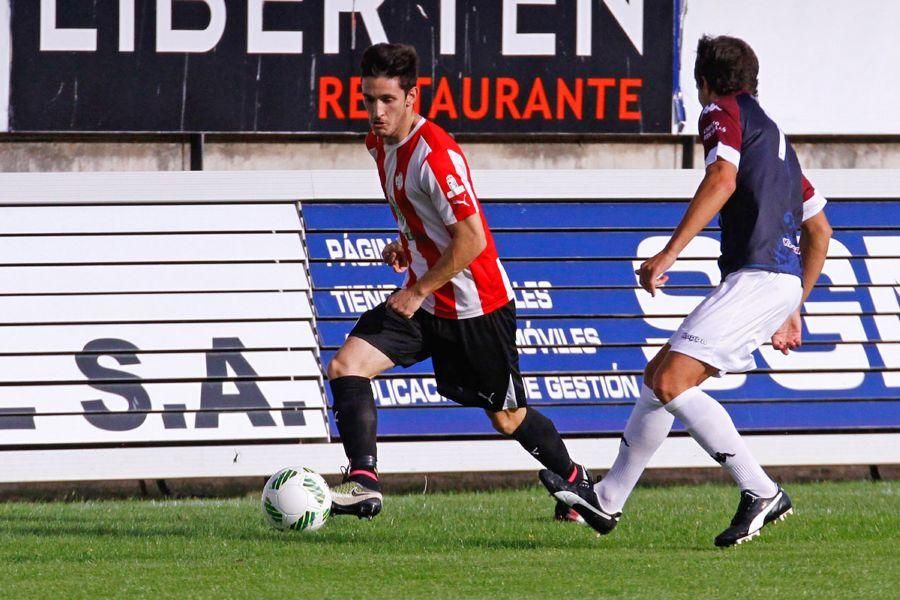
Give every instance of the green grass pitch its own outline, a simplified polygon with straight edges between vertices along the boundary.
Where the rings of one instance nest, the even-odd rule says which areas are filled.
[[[552,500],[539,488],[515,491],[388,496],[384,513],[372,522],[336,517],[317,533],[277,532],[263,524],[258,499],[87,502],[79,503],[0,503],[0,598],[196,597],[201,598],[589,598],[612,597],[693,598],[898,597],[900,574],[900,489],[895,482],[851,482],[789,485],[797,510],[785,522],[770,526],[751,543],[726,550],[713,548],[712,539],[728,522],[738,500],[735,489],[720,485],[638,488],[617,530],[602,539],[581,526],[552,522]]]

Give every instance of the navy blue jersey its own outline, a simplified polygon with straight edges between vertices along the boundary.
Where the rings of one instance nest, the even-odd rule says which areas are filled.
[[[801,222],[821,210],[824,203],[803,175],[795,152],[778,127],[764,112],[754,97],[746,92],[717,98],[702,110],[698,131],[702,134],[707,166],[718,160],[726,160],[738,167],[736,189],[720,212],[721,240],[721,254],[719,265],[723,278],[739,269],[750,268],[802,276],[798,235]],[[804,202],[815,197],[816,211],[804,215]]]

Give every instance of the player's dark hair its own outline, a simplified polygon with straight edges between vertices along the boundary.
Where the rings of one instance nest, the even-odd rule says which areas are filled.
[[[694,74],[698,87],[701,85],[701,78],[705,79],[713,92],[720,96],[742,91],[747,91],[757,96],[759,62],[751,46],[741,39],[727,36],[710,37],[705,35],[698,42]]]
[[[369,47],[364,51],[361,62],[361,77],[377,77],[398,78],[400,87],[407,92],[416,85],[418,69],[418,57],[415,48],[411,45],[396,43],[379,43]]]

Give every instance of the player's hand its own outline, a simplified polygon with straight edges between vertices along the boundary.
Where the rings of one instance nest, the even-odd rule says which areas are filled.
[[[392,267],[395,273],[403,273],[408,267],[408,263],[406,255],[399,241],[395,241],[386,245],[382,252],[383,261],[388,265]]]
[[[399,290],[392,294],[386,301],[387,307],[408,319],[411,319],[416,311],[420,308],[426,296],[420,294],[413,288]]]
[[[665,273],[675,262],[677,256],[666,251],[662,251],[649,259],[643,262],[640,267],[635,273],[639,275],[639,283],[642,288],[655,297],[655,292],[658,287],[663,287],[669,278]]]
[[[772,344],[775,349],[781,351],[783,355],[788,355],[790,351],[799,348],[802,344],[802,322],[799,307],[773,335],[771,339]]]

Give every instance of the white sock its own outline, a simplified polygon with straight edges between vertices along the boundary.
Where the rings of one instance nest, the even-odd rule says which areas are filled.
[[[616,459],[608,474],[594,486],[601,506],[606,510],[614,513],[621,511],[628,497],[635,486],[650,459],[668,435],[675,418],[665,410],[664,406],[647,386],[642,386],[640,398],[636,402],[625,428]]]
[[[690,434],[698,443],[704,449],[726,469],[742,490],[747,490],[760,497],[772,497],[777,491],[777,486],[767,475],[752,455],[737,431],[729,415],[722,405],[697,387],[693,387],[681,393],[664,407],[682,422]]]

